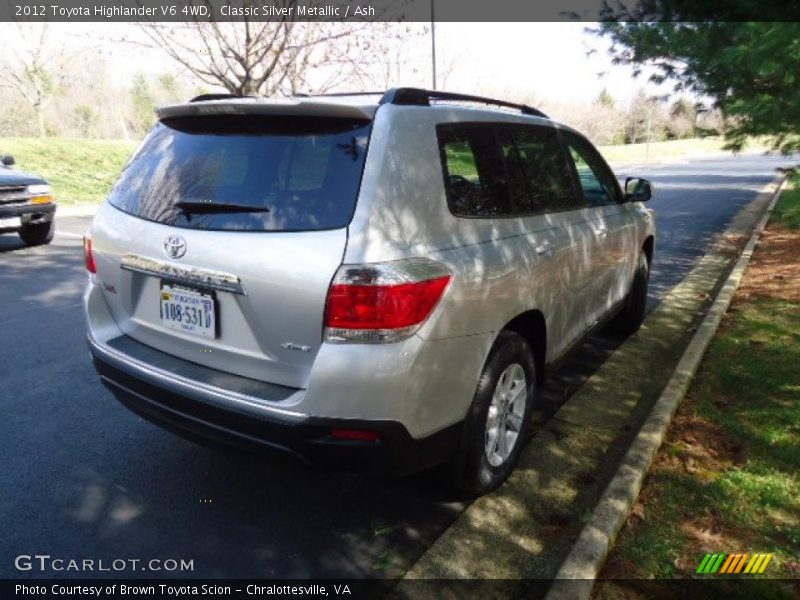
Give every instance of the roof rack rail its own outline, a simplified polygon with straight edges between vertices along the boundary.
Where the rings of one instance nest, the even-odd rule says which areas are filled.
[[[429,106],[431,101],[460,101],[484,104],[516,109],[527,115],[549,118],[542,111],[524,104],[519,104],[486,97],[464,94],[414,88],[392,88],[385,92],[380,100],[380,104],[410,105],[421,106]]]
[[[382,96],[386,93],[384,89],[380,91],[369,91],[347,92],[330,92],[314,94],[308,93],[295,93],[294,96],[303,97],[335,97],[358,96]]]
[[[194,102],[207,101],[227,99],[236,98],[250,98],[253,96],[244,96],[235,94],[225,93],[209,93],[207,94],[202,94],[192,98],[189,102]]]

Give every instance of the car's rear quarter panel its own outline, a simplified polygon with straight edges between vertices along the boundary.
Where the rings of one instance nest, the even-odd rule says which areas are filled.
[[[366,382],[367,393],[388,398],[390,402],[402,402],[405,423],[415,423],[420,431],[441,428],[463,418],[471,402],[479,376],[498,331],[517,315],[532,309],[540,309],[555,332],[581,319],[572,312],[576,307],[567,301],[572,290],[585,274],[571,273],[570,247],[579,247],[582,241],[576,238],[553,257],[545,259],[537,256],[534,248],[562,230],[571,217],[562,215],[498,219],[467,219],[454,217],[447,206],[436,128],[437,123],[473,120],[531,122],[508,115],[458,109],[383,106],[377,113],[357,207],[350,229],[344,263],[380,262],[420,256],[431,257],[445,264],[453,273],[453,279],[436,309],[416,335],[425,340],[416,357],[402,352],[391,359],[392,348],[375,347],[369,360],[377,362],[374,384]],[[345,364],[352,364],[363,351],[360,347],[322,347],[313,375],[327,382],[339,379],[345,387]],[[407,374],[409,379],[397,378],[397,374]],[[313,377],[309,391],[315,391]],[[380,359],[388,351],[385,363]]]
[[[531,119],[509,114],[459,108],[426,108],[386,106],[378,110],[356,212],[350,227],[348,245],[344,260],[348,263],[385,261],[417,256],[432,257],[446,264],[454,273],[453,281],[436,312],[420,331],[421,336],[432,339],[445,339],[498,331],[518,314],[533,309],[541,309],[547,319],[571,319],[563,310],[564,295],[571,292],[563,286],[580,286],[576,276],[566,283],[564,278],[569,266],[558,255],[554,260],[539,258],[534,249],[571,221],[571,216],[555,214],[524,218],[467,219],[454,217],[448,207],[444,188],[442,167],[435,126],[444,122],[504,120],[513,123],[530,123]]]

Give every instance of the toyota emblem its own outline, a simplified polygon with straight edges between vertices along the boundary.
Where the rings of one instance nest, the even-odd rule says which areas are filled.
[[[182,258],[185,254],[187,245],[185,239],[179,235],[169,235],[165,240],[163,245],[166,256],[173,259]]]

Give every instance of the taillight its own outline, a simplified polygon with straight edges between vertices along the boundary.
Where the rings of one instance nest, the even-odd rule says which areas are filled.
[[[329,290],[325,318],[325,340],[329,342],[366,342],[370,343],[393,342],[406,338],[413,334],[429,316],[447,288],[452,276],[443,264],[428,259],[408,259],[399,261],[361,265],[343,265],[336,274]]]
[[[83,246],[85,263],[85,267],[88,272],[92,274],[96,274],[96,264],[94,258],[92,247],[92,241],[90,237],[84,236],[83,242]]]

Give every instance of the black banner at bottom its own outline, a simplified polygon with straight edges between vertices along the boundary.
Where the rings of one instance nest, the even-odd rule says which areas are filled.
[[[313,580],[291,579],[287,580],[99,579],[28,579],[22,580],[2,579],[0,583],[0,600],[40,598],[51,600],[79,599],[178,599],[207,598],[211,600],[263,600],[279,598],[306,599],[339,598],[356,600],[380,598],[418,600],[433,598],[437,600],[475,599],[492,600],[545,598],[553,582],[549,580],[353,580],[337,579]],[[800,580],[748,579],[741,577],[661,580],[606,580],[601,585],[615,587],[616,597],[646,598],[656,600],[682,597],[696,600],[775,598],[800,598]],[[585,580],[558,581],[559,598],[585,597],[596,582]]]

